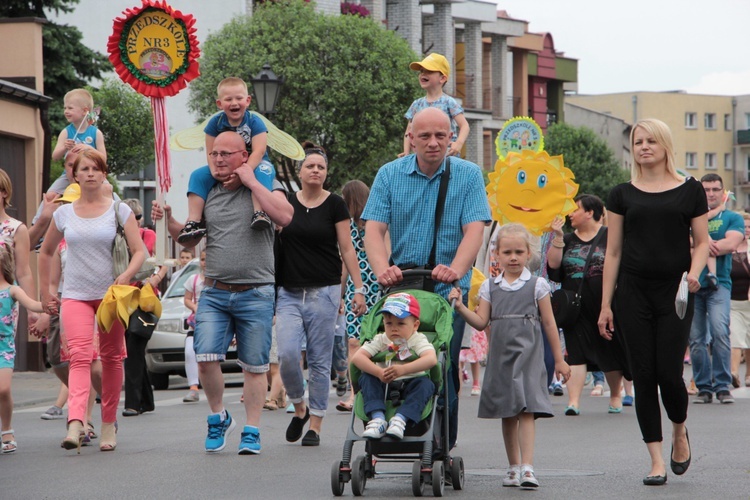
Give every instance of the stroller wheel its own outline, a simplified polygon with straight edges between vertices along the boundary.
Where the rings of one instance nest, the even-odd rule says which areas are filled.
[[[421,471],[421,460],[417,460],[413,463],[412,472],[412,492],[414,496],[419,497],[423,496],[425,483],[424,478]]]
[[[432,476],[432,484],[433,496],[438,497],[442,497],[443,495],[445,482],[444,471],[444,465],[442,461],[436,461],[433,463]]]
[[[354,461],[352,467],[352,491],[354,496],[361,496],[364,492],[366,484],[367,478],[365,467],[365,456],[360,455]]]
[[[447,471],[450,475],[452,485],[454,490],[462,490],[464,485],[465,477],[464,463],[462,457],[458,456],[451,458],[450,467],[450,471]]]
[[[332,492],[334,496],[342,496],[344,491],[345,483],[343,476],[340,470],[342,463],[341,461],[334,461],[331,471],[331,484]]]

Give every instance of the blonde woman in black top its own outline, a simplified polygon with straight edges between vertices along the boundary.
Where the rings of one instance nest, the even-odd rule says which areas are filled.
[[[682,376],[684,353],[687,347],[693,312],[693,294],[700,289],[699,276],[706,263],[709,248],[706,197],[701,183],[692,178],[685,179],[676,172],[671,132],[662,121],[647,118],[633,125],[630,138],[633,164],[631,181],[617,186],[610,191],[608,202],[608,239],[603,276],[602,305],[598,324],[600,333],[606,340],[620,335],[626,347],[636,394],[636,412],[640,428],[651,458],[651,469],[643,481],[645,485],[664,485],[668,477],[662,453],[661,412],[659,394],[672,426],[672,450],[670,462],[673,473],[682,475],[690,465],[691,453],[686,425],[688,397]],[[686,271],[690,295],[686,314],[681,320],[675,310],[675,298],[681,277]],[[694,243],[692,258],[690,244],[691,233]]]

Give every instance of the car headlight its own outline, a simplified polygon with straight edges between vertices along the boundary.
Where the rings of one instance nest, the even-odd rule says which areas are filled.
[[[181,327],[182,319],[160,319],[156,327],[157,330],[165,332],[178,333],[182,333]]]

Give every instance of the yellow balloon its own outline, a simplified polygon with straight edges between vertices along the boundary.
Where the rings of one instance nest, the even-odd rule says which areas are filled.
[[[550,157],[548,153],[525,150],[518,153],[510,152],[505,159],[496,162],[494,171],[489,174],[489,182],[486,188],[493,219],[503,224],[514,222],[523,224],[533,234],[539,235],[550,229],[550,225],[557,216],[565,217],[576,209],[574,199],[580,187],[573,181],[575,177],[572,171],[564,166],[562,155]]]

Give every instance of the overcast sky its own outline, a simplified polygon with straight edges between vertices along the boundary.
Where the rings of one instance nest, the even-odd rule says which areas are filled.
[[[528,21],[530,32],[548,32],[552,34],[556,50],[579,60],[578,72],[579,92],[590,94],[637,91],[685,90],[692,93],[727,95],[750,95],[750,0],[716,0],[709,2],[694,0],[495,0],[499,7],[507,11],[511,17]]]

